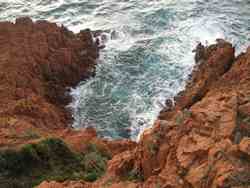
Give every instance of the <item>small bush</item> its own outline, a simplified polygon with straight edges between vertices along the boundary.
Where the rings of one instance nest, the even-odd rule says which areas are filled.
[[[108,151],[101,147],[93,143],[89,143],[87,147],[87,153],[94,152],[100,153],[102,156],[108,159],[111,159],[111,155],[112,154],[108,153]]]
[[[235,143],[239,143],[242,138],[245,137],[250,137],[250,116],[249,116],[246,114],[238,113],[237,118],[237,126],[234,132],[234,138],[231,140],[234,140]]]
[[[185,118],[190,118],[192,115],[192,111],[191,111],[188,109],[184,109],[183,112]]]
[[[35,144],[28,144],[22,147],[19,151],[11,150],[0,151],[0,185],[3,178],[6,185],[11,185],[4,188],[13,188],[12,183],[15,179],[18,185],[14,187],[23,187],[27,188],[32,187],[40,183],[45,180],[52,181],[79,180],[83,179],[87,181],[94,181],[105,173],[107,161],[110,157],[107,152],[98,148],[95,144],[90,144],[88,147],[87,152],[83,154],[79,154],[72,152],[62,140],[55,138],[49,138],[39,142]],[[21,186],[29,184],[31,186]]]
[[[159,148],[157,144],[153,142],[149,142],[148,144],[147,142],[147,146],[149,151],[152,155],[155,155],[158,151]]]
[[[186,119],[190,118],[192,116],[192,112],[190,110],[186,109],[184,109],[182,113],[181,111],[181,113],[177,115],[176,120],[176,124],[178,125],[182,125]]]
[[[95,171],[90,171],[92,172],[86,172],[88,173],[84,174],[84,180],[86,181],[93,182],[99,178],[100,176],[100,174],[99,173]]]
[[[182,124],[183,124],[184,120],[183,114],[181,114],[177,116],[175,122],[176,120],[176,123],[178,126]]]
[[[36,185],[45,180],[56,180],[60,181],[68,179],[79,179],[79,173],[83,172],[83,167],[81,164],[81,158],[76,154],[71,151],[61,140],[54,138],[50,138],[35,144],[29,144],[22,147],[19,151],[11,150],[0,151],[0,178],[2,177],[5,181],[9,180],[11,184],[13,178],[17,180],[21,183],[29,182],[32,186]]]
[[[111,186],[113,184],[114,180],[115,179],[111,178],[109,179],[103,183],[103,188],[105,188]]]
[[[250,186],[250,174],[249,169],[248,169],[244,171],[240,171],[232,173],[227,180],[226,185],[227,183],[228,187],[239,186],[247,187]]]
[[[163,136],[161,132],[156,132],[153,134],[153,138],[156,140],[160,140],[162,137]]]
[[[156,187],[157,188],[162,188],[162,187],[161,183],[157,182]]]
[[[110,157],[106,152],[100,151],[96,145],[94,144],[90,144],[88,147],[88,151],[84,156],[83,160],[84,168],[85,173],[84,178],[87,181],[94,181],[100,177],[105,173],[106,169],[107,162]]]
[[[141,172],[137,169],[131,169],[133,170],[129,171],[127,178],[128,181],[143,181],[143,176]]]

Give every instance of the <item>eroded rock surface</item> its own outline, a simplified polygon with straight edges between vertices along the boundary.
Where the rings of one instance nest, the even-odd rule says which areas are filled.
[[[18,18],[15,24],[7,22],[0,23],[0,91],[0,133],[1,137],[0,142],[1,146],[7,145],[9,147],[25,142],[31,134],[42,135],[57,131],[68,127],[72,117],[64,107],[71,99],[67,94],[67,87],[74,86],[81,80],[91,76],[94,72],[97,56],[98,58],[98,49],[93,40],[90,31],[83,31],[76,35],[69,31],[64,27],[59,27],[55,24],[44,21],[38,21],[34,24],[30,18]]]
[[[207,49],[213,49],[206,58],[193,73],[192,81],[176,100],[176,105],[174,110],[160,115],[160,119],[165,119],[169,123],[165,125],[166,130],[164,137],[159,139],[163,142],[159,148],[159,152],[162,147],[170,146],[163,155],[171,157],[168,164],[168,158],[165,160],[168,166],[162,167],[158,176],[164,185],[172,187],[231,187],[236,186],[249,185],[250,181],[249,171],[250,163],[249,158],[243,153],[247,151],[248,140],[249,132],[248,116],[250,84],[249,80],[250,72],[250,57],[249,50],[245,53],[234,59],[234,50],[230,44],[226,43],[209,46]],[[159,129],[155,125],[150,134],[153,136]],[[142,172],[147,176],[152,176],[152,172]],[[156,153],[157,158],[162,154]],[[143,138],[141,142],[146,142]]]
[[[185,90],[181,92],[175,99],[175,106],[162,112],[152,128],[144,132],[137,147],[133,151],[122,153],[114,157],[109,163],[107,174],[103,179],[111,174],[115,177],[121,180],[127,177],[122,172],[127,168],[127,175],[131,172],[138,172],[134,176],[138,186],[146,188],[164,187],[203,188],[231,187],[250,186],[249,130],[250,84],[250,48],[236,58],[234,56],[234,49],[231,44],[219,39],[217,44],[206,47],[203,57],[194,69],[191,80],[187,85]]]
[[[18,148],[27,143],[35,143],[44,138],[51,137],[58,137],[64,140],[75,152],[84,153],[90,144],[106,155],[109,154],[106,171],[101,178],[94,182],[66,180],[61,182],[45,181],[38,188],[77,188],[100,188],[104,187],[119,188],[176,188],[203,188],[246,187],[250,185],[250,79],[250,48],[235,58],[233,45],[221,39],[217,40],[217,44],[202,48],[202,53],[197,56],[197,64],[185,89],[175,99],[175,105],[163,110],[158,119],[150,130],[146,130],[137,144],[127,140],[119,141],[110,141],[98,138],[94,129],[90,128],[85,130],[77,131],[67,128],[72,119],[64,107],[70,100],[66,94],[66,88],[77,84],[80,80],[92,75],[95,67],[95,60],[98,56],[98,48],[92,39],[90,31],[86,30],[76,35],[64,28],[44,21],[33,22],[27,18],[17,19],[15,24],[7,22],[0,24],[0,102],[0,142],[1,150],[8,148]],[[97,165],[93,161],[89,160],[91,165]]]
[[[72,172],[71,175],[78,177],[79,171],[70,171],[70,165],[66,167],[65,173],[59,173],[65,171],[56,168],[63,168],[64,162],[57,164],[46,163],[46,160],[55,161],[64,161],[65,155],[51,145],[52,149],[40,145],[39,143],[47,143],[47,138],[59,138],[68,144],[70,151],[77,152],[76,156],[81,155],[86,163],[86,155],[95,155],[102,160],[102,156],[98,152],[108,155],[107,159],[116,154],[135,147],[135,143],[129,140],[113,141],[98,138],[95,129],[89,128],[78,131],[71,129],[72,118],[69,110],[65,107],[71,100],[68,88],[76,86],[80,81],[94,75],[100,46],[93,40],[91,30],[83,30],[79,33],[75,34],[64,27],[56,24],[45,21],[40,21],[34,22],[28,18],[18,18],[15,23],[5,22],[0,22],[0,187],[5,187],[22,186],[28,188],[42,180],[46,179],[46,175],[40,172],[48,173],[50,169],[53,177],[47,177],[48,180],[59,179],[64,180],[68,175],[66,171]],[[38,160],[37,164],[44,163],[44,165],[38,166],[36,172],[33,167],[21,168],[22,165],[26,165],[29,158],[33,165],[32,160]],[[88,178],[96,179],[97,175],[90,174]],[[55,160],[51,155],[54,151],[58,156]],[[94,147],[94,151],[88,152],[90,146]],[[23,171],[28,174],[26,179]],[[47,149],[40,151],[41,147]],[[13,164],[19,165],[11,165],[11,160],[13,160]],[[19,172],[15,176],[14,171]],[[83,173],[87,170],[83,168]],[[49,152],[54,149],[52,153]]]

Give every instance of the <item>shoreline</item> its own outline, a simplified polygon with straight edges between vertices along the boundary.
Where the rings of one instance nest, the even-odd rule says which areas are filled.
[[[33,22],[28,18],[18,18],[15,24],[8,22],[0,22],[0,37],[0,75],[1,79],[0,108],[0,158],[0,185],[10,186],[17,185],[29,187],[42,183],[38,188],[47,188],[53,186],[62,188],[77,186],[83,188],[100,188],[108,183],[110,187],[155,188],[155,186],[188,188],[240,186],[247,185],[250,178],[250,163],[247,159],[250,155],[250,131],[249,126],[250,110],[250,47],[243,53],[236,57],[234,47],[228,42],[218,38],[217,43],[204,48],[198,59],[199,63],[185,89],[175,97],[175,105],[167,101],[168,107],[162,111],[152,127],[144,131],[138,143],[127,139],[110,141],[98,137],[96,131],[92,128],[88,128],[78,131],[67,127],[70,121],[70,115],[65,106],[70,101],[69,96],[64,96],[67,86],[75,86],[82,79],[92,75],[96,64],[95,60],[98,56],[98,48],[93,41],[89,29],[75,35],[64,27],[59,27],[55,24],[44,21]]]

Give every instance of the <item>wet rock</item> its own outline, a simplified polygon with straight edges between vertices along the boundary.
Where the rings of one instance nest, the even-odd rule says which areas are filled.
[[[198,43],[194,51],[193,49],[193,52],[195,52],[195,62],[198,63],[202,60],[204,60],[205,56],[205,47],[206,46],[202,45],[202,43]]]

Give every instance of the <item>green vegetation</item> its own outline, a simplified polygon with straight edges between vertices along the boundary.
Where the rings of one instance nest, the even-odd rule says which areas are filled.
[[[153,137],[155,140],[160,140],[162,137],[163,136],[161,132],[154,132]]]
[[[129,181],[143,181],[143,179],[144,179],[142,174],[140,170],[136,169],[133,169],[130,171],[129,172],[126,179]]]
[[[157,144],[153,142],[149,142],[148,144],[147,142],[147,146],[149,151],[152,155],[155,155],[158,151],[159,148]]]
[[[242,187],[246,187],[246,188],[250,186],[250,174],[249,169],[244,169],[246,170],[240,170],[242,171],[235,172],[229,175],[229,179],[228,177],[226,184],[228,187],[238,187],[236,186]]]
[[[49,138],[35,144],[28,144],[21,148],[19,151],[9,150],[0,151],[0,187],[10,188],[14,187],[26,188],[33,187],[41,182],[45,180],[54,180],[58,181],[71,180],[78,180],[83,179],[87,181],[94,181],[101,176],[105,172],[106,168],[106,163],[109,158],[106,155],[101,153],[95,146],[91,146],[87,152],[83,154],[74,153],[66,146],[64,142],[59,139],[55,138]]]
[[[102,188],[106,188],[111,186],[114,182],[114,180],[115,179],[111,178],[109,179],[103,183]]]
[[[175,119],[177,125],[182,125],[186,119],[190,118],[192,116],[192,112],[190,110],[186,109],[184,109],[181,114],[180,114],[176,117],[176,121]]]
[[[242,118],[242,122],[247,124],[250,125],[250,116],[244,116],[246,117]]]
[[[249,137],[250,135],[250,128],[249,130],[250,124],[250,116],[248,114],[238,113],[237,116],[237,126],[234,132],[234,137],[233,139],[235,143],[239,143],[242,138],[245,137]]]
[[[161,139],[163,136],[161,132],[155,132],[152,134],[152,138],[146,141],[146,146],[148,150],[151,154],[152,155],[158,154],[157,153],[159,149],[159,143]]]
[[[184,120],[184,118],[182,114],[180,116],[179,114],[176,118],[176,124],[179,125],[183,124]]]
[[[162,186],[160,182],[157,182],[156,187],[154,188],[162,188]]]
[[[183,112],[185,118],[190,118],[192,115],[192,111],[191,111],[188,109],[184,109]]]
[[[89,144],[88,149],[87,147],[87,152],[84,156],[84,158],[83,163],[85,172],[84,179],[84,180],[89,181],[94,181],[100,177],[104,174],[106,170],[106,165],[109,158],[110,160],[110,155],[104,151],[102,151],[94,144]]]

